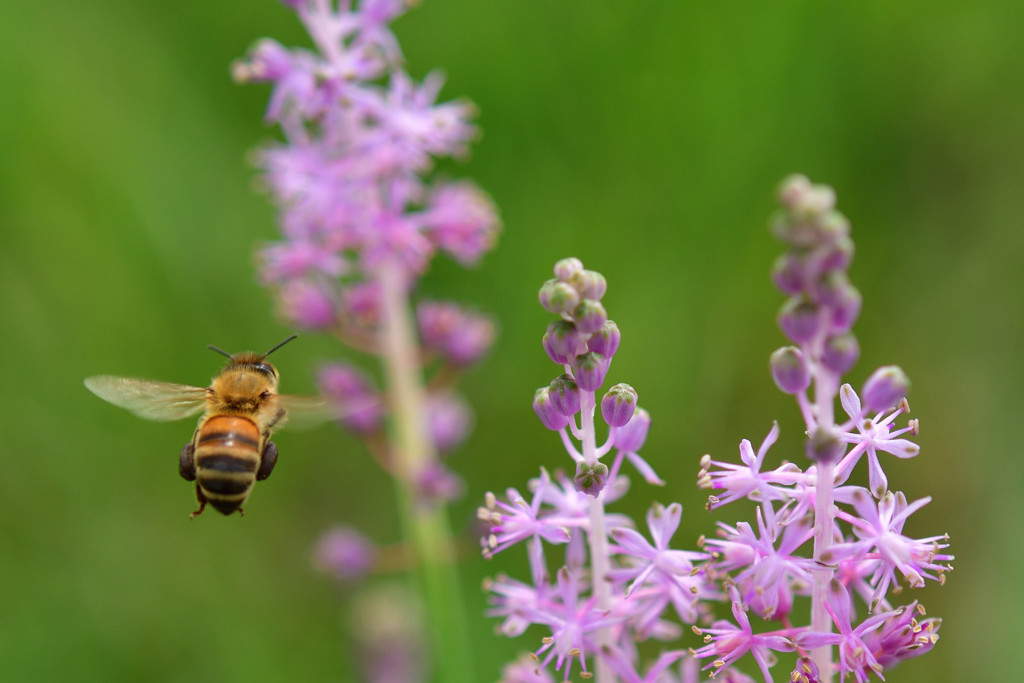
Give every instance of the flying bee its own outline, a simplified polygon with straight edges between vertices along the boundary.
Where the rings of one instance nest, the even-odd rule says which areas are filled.
[[[263,354],[248,352],[232,354],[211,345],[210,349],[229,357],[229,362],[212,380],[208,388],[108,375],[93,376],[85,379],[85,386],[99,397],[146,419],[164,421],[181,419],[202,413],[193,437],[180,451],[179,472],[184,479],[196,482],[196,492],[199,508],[190,515],[194,517],[202,513],[207,503],[226,516],[238,510],[239,515],[255,481],[265,479],[272,473],[278,457],[278,448],[270,439],[273,432],[282,426],[289,417],[326,421],[333,416],[320,398],[278,395],[279,373],[265,358],[298,335],[292,335]]]

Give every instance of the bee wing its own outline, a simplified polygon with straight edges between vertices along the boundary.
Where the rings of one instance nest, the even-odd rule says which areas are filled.
[[[315,426],[323,422],[342,420],[351,415],[367,409],[378,406],[379,402],[372,398],[357,404],[341,406],[322,396],[311,396],[277,395],[278,399],[286,411],[286,416],[278,426],[283,425],[286,421],[290,429],[295,428],[302,429]]]
[[[332,405],[323,397],[315,396],[301,396],[281,394],[276,397],[286,412],[285,417],[277,424],[278,428],[286,423],[290,429],[303,429],[312,427],[335,418],[336,412]]]
[[[206,406],[207,390],[199,387],[133,378],[102,375],[85,378],[84,383],[88,389],[101,398],[113,404],[126,409],[138,416],[146,419],[164,421],[183,419],[203,411]]]

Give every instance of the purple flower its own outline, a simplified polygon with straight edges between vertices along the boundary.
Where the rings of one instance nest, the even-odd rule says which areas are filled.
[[[833,548],[831,557],[844,560],[853,557],[878,560],[871,578],[871,585],[875,588],[871,603],[877,602],[890,587],[897,588],[895,574],[898,570],[912,587],[922,587],[925,579],[944,580],[944,573],[952,568],[937,562],[953,560],[953,555],[938,554],[938,550],[948,547],[947,536],[934,536],[921,539],[913,539],[901,534],[904,525],[909,516],[932,500],[928,496],[909,505],[903,492],[887,493],[877,502],[864,488],[856,489],[853,503],[857,516],[839,510],[837,516],[849,522],[858,541],[838,545]]]
[[[313,562],[319,569],[344,582],[352,582],[361,579],[369,573],[376,561],[376,549],[368,539],[356,530],[349,527],[338,526],[325,532],[317,542],[313,554]]]
[[[459,499],[464,493],[465,485],[461,478],[440,462],[433,462],[422,469],[416,475],[415,484],[419,502],[426,505],[430,505],[442,502],[446,503]]]
[[[761,472],[766,454],[779,437],[779,427],[777,422],[773,422],[772,428],[755,453],[750,442],[745,439],[739,445],[741,464],[711,460],[709,456],[702,458],[698,482],[701,488],[707,488],[726,491],[725,495],[714,495],[709,500],[708,509],[712,510],[743,498],[749,498],[763,501],[784,500],[790,495],[777,484],[779,472],[792,472],[795,466],[785,467],[778,471]],[[774,511],[770,505],[766,507],[766,515],[770,524],[774,524]],[[712,465],[719,467],[719,470],[709,471]]]
[[[629,528],[616,528],[611,531],[611,535],[616,544],[612,551],[639,561],[637,565],[627,570],[620,570],[619,577],[632,575],[633,579],[624,593],[627,599],[635,589],[649,580],[672,583],[683,589],[683,578],[688,578],[693,568],[693,561],[707,559],[706,553],[670,549],[669,544],[681,521],[682,507],[679,503],[672,503],[666,508],[657,502],[647,512],[647,522],[653,543],[648,542],[641,534]]]
[[[366,374],[352,366],[344,363],[330,363],[319,368],[317,379],[322,394],[329,399],[335,407],[341,424],[355,432],[364,435],[373,433],[381,428],[384,415],[384,408],[375,388]]]
[[[872,419],[866,419],[858,396],[849,384],[844,384],[840,390],[841,404],[851,420],[842,427],[857,429],[844,432],[839,436],[841,440],[855,445],[836,468],[844,481],[863,454],[867,452],[869,465],[869,485],[873,495],[879,499],[885,492],[888,484],[886,476],[878,460],[877,451],[881,450],[902,459],[912,458],[918,454],[920,449],[918,445],[906,439],[896,438],[908,432],[916,433],[917,424],[914,420],[908,427],[893,431],[890,426],[898,416],[910,409],[899,406],[887,415],[879,413]]]
[[[487,579],[484,583],[484,590],[490,594],[488,599],[490,606],[486,612],[487,616],[504,618],[499,630],[508,637],[516,637],[525,632],[527,628],[535,622],[537,615],[541,613],[546,603],[548,588],[546,583],[542,582],[534,586],[512,579],[504,575],[499,575],[494,579]]]
[[[507,503],[496,499],[492,494],[488,496],[486,508],[479,508],[478,517],[493,524],[484,548],[484,556],[488,558],[524,540],[529,540],[529,552],[531,564],[536,576],[545,575],[541,539],[553,544],[568,543],[570,536],[568,528],[560,524],[561,518],[540,517],[541,505],[551,481],[548,473],[542,468],[540,482],[535,491],[531,503],[527,502],[515,488],[509,488],[506,493]]]
[[[713,628],[693,628],[698,635],[704,635],[705,646],[693,652],[694,656],[700,658],[714,657],[713,660],[703,667],[703,670],[714,669],[716,672],[732,664],[745,654],[750,653],[758,665],[767,683],[773,683],[769,670],[773,659],[772,651],[787,652],[794,650],[793,642],[787,637],[790,632],[774,632],[755,635],[752,631],[750,622],[736,589],[732,587],[731,592],[732,612],[737,625],[724,620],[715,621]]]
[[[930,651],[938,640],[938,631],[941,626],[941,619],[926,619],[918,621],[917,617],[924,616],[924,609],[916,602],[899,608],[876,630],[866,635],[864,639],[871,649],[880,665],[887,669],[897,664],[901,661],[915,657]]]
[[[554,679],[546,670],[539,668],[538,663],[527,657],[520,657],[517,661],[506,665],[503,669],[502,674],[501,683],[554,683]]]
[[[838,580],[832,580],[825,606],[839,633],[831,633],[807,631],[796,636],[796,644],[802,648],[812,649],[825,645],[839,645],[841,681],[845,681],[846,673],[853,673],[859,683],[867,683],[871,672],[880,676],[883,669],[865,639],[896,613],[888,612],[871,616],[854,628],[851,622],[851,599],[846,589]]]
[[[747,522],[738,522],[735,528],[719,523],[724,538],[706,540],[707,545],[713,547],[714,568],[723,571],[741,570],[733,579],[743,592],[744,601],[766,619],[777,619],[790,612],[795,584],[809,586],[813,580],[811,572],[819,566],[814,560],[794,554],[814,535],[810,519],[806,517],[798,518],[782,528],[767,525],[759,507],[757,511],[758,534],[755,534]]]
[[[428,430],[439,453],[443,454],[454,450],[463,442],[471,428],[473,419],[472,413],[469,406],[464,399],[452,392],[435,393],[428,394],[426,409],[426,413],[428,421]]]
[[[417,306],[416,314],[420,335],[425,348],[441,356],[454,365],[459,366],[469,365],[479,360],[489,349],[494,339],[495,332],[494,325],[490,318],[466,310],[453,302],[423,302]]]
[[[483,254],[491,249],[501,228],[493,202],[475,185],[465,182],[443,184],[433,190],[427,207],[421,217],[425,231],[437,248],[447,251],[460,262],[468,265],[475,264]]]
[[[586,652],[594,647],[589,635],[597,630],[614,624],[618,621],[595,607],[596,599],[593,597],[580,601],[578,580],[567,567],[562,567],[558,573],[555,595],[558,599],[557,606],[543,615],[541,621],[550,627],[552,635],[536,653],[538,657],[547,651],[542,663],[544,667],[554,658],[556,671],[565,667],[564,680],[568,682],[571,671],[573,658],[578,658],[583,672],[587,673],[586,662]]]
[[[282,317],[298,328],[310,330],[324,330],[332,328],[338,322],[338,303],[336,294],[325,284],[306,280],[291,280],[278,291],[278,308]]]

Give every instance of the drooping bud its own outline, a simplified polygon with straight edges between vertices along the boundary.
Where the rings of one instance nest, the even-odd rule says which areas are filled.
[[[793,341],[797,343],[808,342],[818,334],[820,324],[818,312],[818,308],[805,297],[796,296],[790,298],[783,304],[778,317],[778,323],[783,332]]]
[[[550,323],[543,338],[543,346],[550,359],[557,364],[563,365],[571,362],[576,355],[576,351],[581,340],[581,336],[574,323],[563,319],[559,319]]]
[[[910,380],[901,368],[897,366],[883,366],[874,372],[866,381],[861,390],[861,399],[866,412],[881,412],[897,405],[908,393],[910,386]]]
[[[588,350],[601,354],[607,359],[611,359],[615,354],[620,345],[621,335],[619,329],[614,321],[607,320],[600,330],[592,334],[587,343]]]
[[[770,362],[773,378],[779,389],[788,394],[797,394],[807,389],[810,384],[811,378],[804,354],[797,347],[787,346],[777,350],[772,354]]]
[[[567,283],[556,280],[547,280],[540,289],[538,297],[541,304],[547,311],[556,314],[569,313],[576,309],[580,302],[579,293]]]
[[[603,297],[607,289],[607,283],[605,277],[599,272],[591,270],[581,270],[574,273],[568,282],[581,293],[580,294],[584,299],[599,300]]]
[[[629,384],[621,383],[612,387],[603,397],[601,403],[601,409],[602,417],[609,426],[616,427],[622,427],[630,421],[635,411],[638,397],[636,392]]]
[[[569,374],[563,374],[551,382],[548,394],[549,399],[556,410],[567,416],[572,416],[579,412],[581,407],[580,398],[580,392],[576,381]]]
[[[806,272],[807,266],[805,255],[801,252],[787,251],[780,255],[773,264],[771,276],[773,284],[784,294],[791,295],[796,295],[802,292],[807,278]]]
[[[615,447],[626,452],[637,452],[642,448],[646,440],[651,422],[650,414],[644,409],[638,407],[635,411],[633,417],[623,426],[618,429],[615,434]]]
[[[819,221],[819,226],[821,237],[826,244],[832,244],[845,237],[849,237],[850,229],[849,220],[840,212],[832,210]],[[827,188],[831,193],[833,205],[835,200],[835,195],[831,188]]]
[[[599,461],[590,464],[583,462],[578,462],[575,476],[573,481],[576,490],[591,496],[597,497],[607,484],[608,472],[608,467]]]
[[[550,430],[555,431],[559,431],[569,424],[570,418],[555,407],[552,402],[549,395],[549,387],[543,387],[536,390],[533,402],[533,409],[544,426]]]
[[[861,309],[862,299],[860,292],[851,284],[844,271],[835,270],[828,273],[818,285],[818,294],[821,301],[830,308],[830,319],[832,330],[844,332],[849,330],[858,317]]]
[[[570,257],[557,261],[554,267],[554,273],[556,278],[560,281],[565,282],[569,282],[572,276],[576,273],[583,270],[584,266],[580,259],[574,257]]]
[[[861,310],[862,300],[860,292],[855,287],[851,286],[842,292],[843,297],[831,310],[830,322],[832,331],[837,332],[846,332],[850,330],[858,318]]]
[[[856,337],[851,332],[827,338],[822,353],[822,362],[825,367],[840,376],[849,371],[856,363],[859,358],[860,350]]]
[[[847,447],[833,430],[818,428],[809,435],[805,447],[806,456],[813,462],[825,464],[834,463],[842,457]]]
[[[606,359],[599,353],[589,352],[576,357],[572,363],[573,374],[580,389],[586,391],[596,391],[600,388],[604,381],[608,366]]]
[[[599,301],[588,299],[584,299],[575,309],[572,314],[578,329],[583,334],[592,334],[600,330],[604,325],[607,320],[607,314],[603,306]]]
[[[844,270],[848,269],[852,261],[855,251],[855,246],[853,241],[847,234],[836,238],[835,242],[829,246],[822,259],[820,265],[823,270]]]

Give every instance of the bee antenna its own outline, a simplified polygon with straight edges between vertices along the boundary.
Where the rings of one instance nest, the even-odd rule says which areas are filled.
[[[216,346],[212,345],[208,345],[207,348],[228,357],[228,358],[232,358],[232,354],[225,351]]]
[[[264,357],[269,356],[273,352],[280,348],[289,342],[295,339],[300,335],[296,334],[293,334],[273,347],[268,351],[264,355]]]

